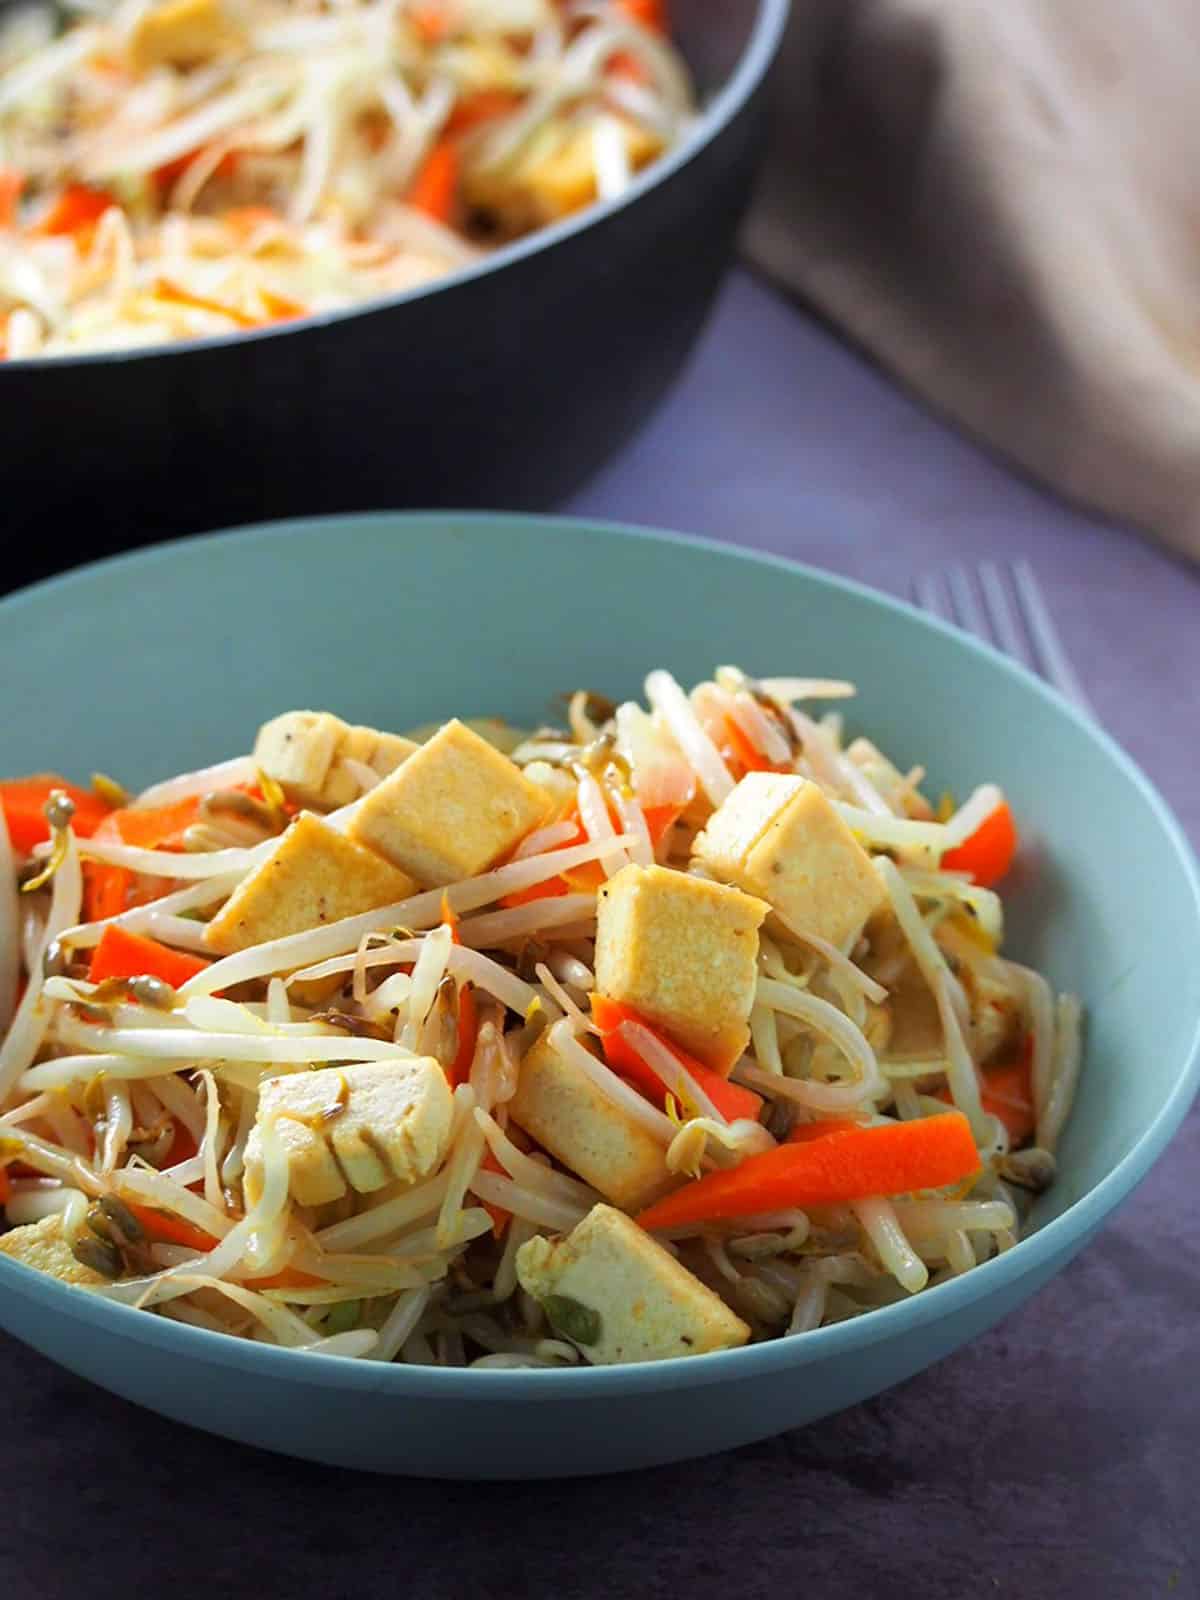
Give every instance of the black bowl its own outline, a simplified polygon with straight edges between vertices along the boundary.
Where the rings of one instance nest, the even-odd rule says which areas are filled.
[[[786,19],[788,0],[672,0],[673,27],[700,89],[705,110],[682,146],[644,172],[618,202],[598,205],[424,288],[285,327],[147,350],[0,364],[0,408],[6,539],[5,582],[15,584],[78,561],[173,534],[294,514],[391,506],[504,506],[538,510],[566,497],[637,429],[682,366],[729,262],[766,133],[768,72]]]

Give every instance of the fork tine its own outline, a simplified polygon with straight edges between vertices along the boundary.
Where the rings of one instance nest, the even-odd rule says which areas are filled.
[[[1036,575],[1027,560],[1022,559],[1014,563],[1012,569],[1015,593],[1042,675],[1065,696],[1093,717],[1094,711],[1067,656],[1042,594]]]
[[[994,636],[987,617],[980,604],[968,574],[962,567],[953,567],[947,570],[946,578],[955,614],[955,619],[961,628],[987,643],[994,643]]]
[[[928,613],[944,621],[952,622],[954,618],[945,598],[942,586],[931,571],[914,578],[911,587],[912,597],[916,605]]]
[[[1001,649],[1030,670],[1037,670],[1031,647],[1017,621],[1008,589],[996,564],[987,561],[979,566],[978,575],[985,605],[991,619],[994,634]]]

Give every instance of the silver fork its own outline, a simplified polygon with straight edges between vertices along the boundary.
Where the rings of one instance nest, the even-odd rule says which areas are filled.
[[[1006,564],[983,562],[972,572],[960,565],[913,579],[911,591],[914,602],[924,610],[995,647],[1041,677],[1095,720],[1095,713],[1066,652],[1032,567],[1025,559]]]

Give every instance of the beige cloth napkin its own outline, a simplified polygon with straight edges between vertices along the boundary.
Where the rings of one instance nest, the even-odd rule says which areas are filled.
[[[751,255],[772,274],[804,295],[931,402],[1032,473],[1073,499],[1148,528],[1179,550],[1200,559],[1200,3],[1196,0],[796,0],[778,82],[781,128],[747,235]]]

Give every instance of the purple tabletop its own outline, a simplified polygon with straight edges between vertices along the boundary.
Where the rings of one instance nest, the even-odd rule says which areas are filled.
[[[1193,1175],[1200,1164],[1200,1115],[1194,1114],[1163,1160],[1101,1238],[1029,1305],[965,1350],[880,1398],[809,1428],[705,1461],[621,1478],[527,1485],[453,1485],[369,1478],[287,1461],[165,1423],[71,1377],[0,1337],[0,1437],[3,1441],[0,1585],[12,1599],[206,1592],[230,1600],[299,1595],[485,1600],[519,1596],[750,1600],[768,1596],[1055,1600],[1200,1597],[1200,1386],[1196,1381],[1200,1254]],[[679,529],[792,556],[903,594],[913,575],[953,562],[1028,555],[1101,719],[1156,780],[1197,843],[1200,809],[1191,739],[1200,711],[1198,578],[1133,536],[1056,504],[951,432],[772,292],[738,273],[684,379],[643,435],[566,509],[583,514]]]

